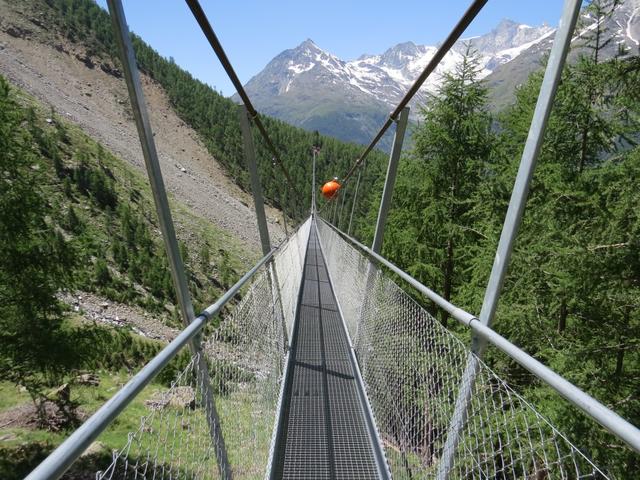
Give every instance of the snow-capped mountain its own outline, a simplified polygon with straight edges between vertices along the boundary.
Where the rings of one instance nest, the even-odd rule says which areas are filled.
[[[599,24],[602,37],[605,44],[599,55],[600,60],[605,60],[626,52],[626,56],[636,56],[640,54],[640,0],[625,0],[616,7],[611,13],[598,19],[592,9],[587,8],[581,13],[572,42],[572,49],[569,56],[569,61],[573,61],[581,54],[593,55],[593,51],[589,46],[593,46],[596,30]],[[505,106],[512,101],[515,89],[519,85],[526,81],[527,77],[535,70],[541,68],[541,60],[551,47],[554,37],[553,31],[551,34],[527,48],[511,61],[498,66],[485,78],[490,94],[490,102],[494,108],[499,109]],[[607,10],[614,0],[602,0],[601,5]]]
[[[294,48],[286,50],[277,56],[258,74],[246,84],[247,91],[260,111],[298,126],[349,141],[367,143],[436,52],[437,46],[417,45],[412,42],[401,43],[378,55],[364,55],[354,60],[343,60],[324,50],[309,39]],[[550,47],[556,29],[547,25],[531,26],[504,19],[490,32],[484,35],[460,40],[446,56],[418,93],[411,104],[413,118],[418,117],[419,109],[415,107],[427,101],[429,93],[436,90],[444,75],[455,68],[468,46],[477,51],[480,59],[481,76],[505,98],[512,97],[515,86],[525,80],[529,73],[540,66],[540,59]],[[607,22],[609,27],[620,37],[617,42],[637,51],[640,26],[640,0],[627,0]],[[577,43],[594,28],[595,20],[585,13],[576,36]]]
[[[382,101],[391,105],[396,104],[415,80],[438,50],[436,46],[416,45],[410,41],[392,47],[381,55],[364,55],[357,60],[345,63],[347,68],[352,74],[351,84]],[[444,74],[452,72],[460,61],[468,46],[480,55],[481,77],[487,76],[497,67],[515,58],[522,52],[553,34],[556,30],[546,25],[534,27],[503,19],[496,28],[486,35],[460,40],[444,58],[434,73],[422,87],[421,94],[416,99],[418,103],[425,101],[424,93],[435,91],[440,83]],[[391,88],[379,88],[380,84],[391,84]]]
[[[309,39],[294,48],[287,50],[278,55],[257,75],[246,84],[247,91],[260,111],[299,126],[350,141],[366,143],[436,52],[437,46],[417,45],[412,42],[401,43],[378,55],[363,55],[357,59],[345,61],[324,50]],[[434,91],[441,81],[443,74],[452,71],[460,60],[468,44],[478,52],[481,58],[482,76],[489,75],[496,67],[513,59],[522,51],[553,34],[554,29],[546,25],[532,27],[504,19],[495,29],[486,35],[459,41],[445,57],[436,71],[423,87],[412,104],[426,101],[428,92]],[[413,117],[417,116],[417,108],[413,108]]]

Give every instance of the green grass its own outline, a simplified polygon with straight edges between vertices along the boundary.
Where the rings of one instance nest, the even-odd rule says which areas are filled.
[[[149,452],[158,458],[157,463],[183,472],[216,471],[217,465],[214,451],[200,400],[195,410],[168,407],[153,413],[144,402],[159,392],[168,390],[166,386],[154,382],[143,390],[96,440],[104,445],[104,450],[91,461],[76,467],[76,472],[85,468],[93,471],[106,468],[111,462],[109,452],[122,449],[127,443],[129,433],[139,432],[141,417],[150,416],[141,435],[135,437],[127,459],[146,458]],[[216,396],[216,407],[221,420],[228,457],[236,478],[257,479],[263,477],[267,462],[274,418],[273,407],[269,402],[261,403],[252,383],[234,390],[229,394]],[[12,479],[11,471],[28,472],[71,433],[8,427],[0,429],[0,436],[5,438],[0,444],[0,478]],[[71,398],[79,404],[81,410],[88,414],[94,413],[130,379],[130,374],[124,371],[113,373],[99,372],[100,384],[96,386],[71,385]],[[27,393],[7,382],[0,382],[0,412],[31,402]],[[31,463],[24,459],[26,447],[38,450]]]
[[[71,399],[78,402],[82,411],[89,414],[93,413],[121,388],[131,376],[124,371],[116,373],[99,372],[100,386],[93,386],[71,385]],[[138,427],[141,416],[149,411],[144,405],[144,401],[156,392],[167,388],[159,384],[151,384],[134,400],[118,419],[98,439],[109,448],[120,448],[126,441],[128,432]],[[0,432],[4,435],[8,433],[15,435],[14,439],[3,441],[3,447],[14,446],[32,442],[49,442],[55,445],[59,444],[71,432],[52,432],[44,430],[33,430],[25,428],[2,428]],[[21,392],[19,387],[3,380],[0,384],[0,412],[31,402],[29,395],[25,392]]]
[[[223,430],[231,464],[236,467],[234,473],[236,478],[258,479],[263,478],[267,464],[272,430],[274,423],[274,416],[266,404],[262,408],[254,409],[255,405],[256,395],[248,392],[238,391],[219,399],[218,406],[220,416],[228,421],[223,426]]]
[[[67,431],[54,432],[45,430],[9,426],[0,430],[0,437],[4,437],[0,444],[0,477],[7,480],[21,478],[38,464],[48,453],[65,440],[71,432]],[[129,431],[137,429],[140,423],[140,417],[150,412],[144,405],[144,401],[155,392],[166,388],[158,384],[152,384],[144,390],[98,439],[106,447],[102,453],[105,458],[110,457],[110,450],[122,448],[126,444]],[[100,372],[100,385],[96,387],[72,385],[71,390],[72,400],[77,401],[84,413],[92,414],[128,380],[129,376],[126,372],[110,373]],[[20,405],[29,404],[31,400],[26,392],[21,392],[18,387],[7,382],[0,382],[0,411],[5,411]]]
[[[10,408],[25,402],[29,400],[30,398],[26,391],[23,392],[16,386],[7,382],[2,381],[0,384],[0,413]]]

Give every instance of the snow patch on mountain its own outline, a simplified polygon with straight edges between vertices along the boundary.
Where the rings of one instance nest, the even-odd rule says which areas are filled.
[[[499,59],[500,63],[506,63],[512,60],[521,54],[521,53],[539,43],[554,34],[556,30],[554,29],[548,29],[548,31],[537,38],[529,42],[524,43],[518,46],[512,48],[506,49],[496,53],[495,57]],[[532,27],[522,25],[519,27],[534,28]]]
[[[377,130],[380,123],[397,104],[436,53],[438,47],[410,42],[400,43],[384,51],[344,60],[320,48],[309,38],[297,47],[281,52],[258,74],[247,83],[246,88],[258,110],[307,129],[314,130],[346,140],[366,143]],[[530,72],[540,67],[540,59],[550,48],[556,29],[546,24],[534,26],[503,19],[492,31],[482,35],[464,38],[455,44],[425,83],[412,102],[412,117],[418,115],[419,109],[414,106],[425,104],[441,84],[445,75],[454,71],[469,46],[477,52],[481,77],[489,77],[487,81],[495,95],[504,99],[511,98],[514,86],[522,83]],[[626,0],[603,27],[617,36],[602,57],[610,58],[623,48],[636,55],[640,52],[640,0]],[[584,10],[574,38],[579,47],[589,39],[599,20]],[[507,100],[495,103],[505,105]]]
[[[345,61],[317,46],[311,39],[307,39],[296,48],[282,52],[257,76],[247,84],[249,92],[263,93],[263,97],[289,95],[296,91],[320,91],[327,89],[368,97],[390,107],[399,101],[437,52],[437,46],[417,45],[412,42],[401,43],[380,54],[361,56],[354,60]],[[493,31],[485,35],[467,38],[458,42],[445,56],[435,71],[423,85],[415,101],[421,103],[426,100],[429,94],[436,91],[446,74],[454,71],[469,46],[478,53],[481,67],[480,77],[487,76],[498,66],[510,61],[532,46],[553,34],[556,30],[546,25],[535,27],[504,19]]]
[[[417,45],[412,42],[401,43],[380,54],[359,56],[356,60],[344,61],[321,49],[310,39],[291,51],[293,58],[289,61],[287,82],[284,92],[288,92],[296,77],[303,77],[308,80],[310,75],[315,75],[318,80],[335,85],[343,84],[347,88],[355,88],[358,92],[370,96],[383,103],[391,106],[399,100],[431,60],[437,51],[437,46]],[[468,45],[478,53],[481,67],[480,76],[484,77],[490,74],[496,67],[512,60],[529,48],[552,35],[556,30],[546,25],[537,27],[504,20],[493,31],[486,35],[467,38],[458,42],[451,51],[446,54],[434,73],[425,83],[418,95],[417,101],[422,101],[441,84],[443,76],[453,71],[460,62]]]
[[[632,32],[637,24],[636,18],[640,15],[640,6],[631,12],[627,21],[627,25],[626,32],[627,38],[640,47],[640,41],[634,37]]]

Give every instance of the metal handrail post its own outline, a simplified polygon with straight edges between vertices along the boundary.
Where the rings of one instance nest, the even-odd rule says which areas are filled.
[[[270,240],[265,210],[260,179],[258,174],[253,140],[250,127],[248,112],[246,105],[242,104],[238,106],[238,111],[242,135],[246,165],[249,172],[255,211],[263,255],[271,250]]]
[[[135,56],[121,0],[107,0],[115,35],[123,66],[124,74],[149,179],[163,239],[168,256],[171,274],[184,324],[187,326],[194,321],[195,316],[183,263],[181,257],[162,174],[137,67]],[[206,362],[199,362],[198,368],[202,383],[205,397],[206,414],[211,436],[216,449],[217,459],[221,477],[227,479],[231,478],[226,449],[214,401]],[[194,338],[190,343],[191,350],[195,353],[200,350],[199,338]]]
[[[351,232],[352,224],[356,203],[357,205],[358,194],[360,181],[362,173],[362,169],[364,169],[366,165],[365,163],[362,168],[358,171],[358,175],[353,199],[351,209],[349,222],[347,232],[350,236]]]
[[[335,225],[335,223],[337,211],[338,200],[335,195],[339,195],[338,194],[337,192],[332,199],[331,201],[333,202],[333,207],[332,218],[331,223]]]
[[[248,111],[246,105],[242,104],[238,106],[238,111],[243,141],[246,165],[249,172],[255,211],[259,233],[263,254],[271,250],[271,245],[262,192],[262,189],[257,167],[254,144],[251,131]],[[288,345],[288,339],[280,295],[280,291],[277,273],[273,260],[269,266],[269,281],[272,292],[272,302],[274,306],[273,314],[278,317],[283,331],[284,339],[284,350]],[[283,220],[286,225],[286,220],[283,215]]]
[[[395,182],[397,175],[397,169],[401,152],[409,114],[409,106],[402,109],[398,120],[394,137],[393,144],[389,159],[388,167],[379,210],[374,237],[371,248],[374,253],[379,254],[381,249],[388,212],[390,208]],[[359,326],[371,305],[374,296],[370,294],[374,285],[376,274],[376,269],[371,261],[367,265],[366,283],[364,294],[355,333],[354,344],[359,347],[361,342]]]
[[[389,159],[388,167],[375,230],[374,237],[371,249],[376,253],[380,253],[382,246],[387,217],[390,209],[397,173],[398,166],[409,115],[410,107],[403,108],[396,123],[396,130],[394,136],[393,144]]]
[[[287,223],[286,204],[286,200],[287,199],[283,200],[282,195],[278,194],[278,198],[282,208],[282,212],[283,227],[286,239],[287,237],[288,239],[290,235],[289,235]]]
[[[479,321],[483,326],[490,326],[494,316],[515,240],[522,218],[531,181],[542,143],[546,127],[569,48],[573,31],[580,11],[582,0],[565,0],[563,10],[542,83],[508,208],[481,310]],[[473,389],[479,366],[479,360],[486,345],[486,339],[474,334],[472,341],[472,351],[469,356],[461,384],[443,452],[438,466],[437,479],[444,480],[448,478],[462,430],[465,424]]]
[[[317,156],[319,152],[319,148],[315,145],[312,149],[312,155],[313,159],[312,168],[312,205],[311,212],[314,216],[316,212],[316,168]]]
[[[344,189],[342,195],[342,200],[338,214],[337,223],[338,227],[340,226],[342,217],[342,211],[343,213],[346,197],[346,185],[342,188]]]

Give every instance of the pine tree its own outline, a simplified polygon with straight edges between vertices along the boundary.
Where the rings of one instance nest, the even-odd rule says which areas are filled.
[[[639,335],[640,273],[638,266],[638,215],[632,205],[637,204],[637,180],[640,176],[639,150],[623,140],[637,116],[637,106],[626,88],[633,83],[639,85],[638,70],[628,69],[633,63],[617,59],[597,64],[585,58],[565,69],[545,136],[521,228],[494,324],[502,334],[600,400],[612,406],[624,417],[635,418],[640,407],[632,389],[637,385],[639,357],[630,346]],[[500,133],[495,155],[487,167],[485,185],[474,202],[473,216],[484,220],[480,229],[490,240],[476,245],[470,251],[473,257],[464,301],[479,308],[509,196],[541,83],[541,74],[534,74],[518,92],[516,103],[499,117]],[[511,362],[489,350],[485,360],[508,377],[511,384],[526,388],[538,407],[562,430],[581,440],[581,444],[597,462],[609,466],[622,478],[637,467],[637,460],[623,448],[603,448],[603,445],[621,445],[592,422],[579,415],[550,391],[538,385],[533,377]],[[623,105],[630,115],[621,122],[616,113]]]
[[[32,165],[39,165],[40,160],[35,154],[37,142],[45,134],[36,132],[36,124],[28,124],[31,114],[25,111],[16,103],[4,78],[0,77],[0,377],[25,386],[36,403],[43,400],[42,389],[47,385],[57,383],[68,370],[73,358],[65,347],[61,311],[54,295],[59,289],[70,286],[76,259],[70,246],[49,219],[50,213],[46,193],[42,190],[39,175],[40,169],[32,169]],[[22,128],[27,123],[30,129]]]
[[[451,299],[466,263],[465,246],[475,235],[473,226],[474,220],[468,214],[471,208],[470,201],[482,182],[484,165],[491,153],[491,117],[486,109],[487,88],[478,80],[479,64],[476,54],[468,50],[453,73],[446,74],[442,84],[422,110],[422,125],[414,132],[415,148],[412,157],[402,161],[394,197],[394,207],[390,215],[383,252],[427,284],[440,291],[447,300]],[[446,324],[448,315],[442,314],[442,322]]]

